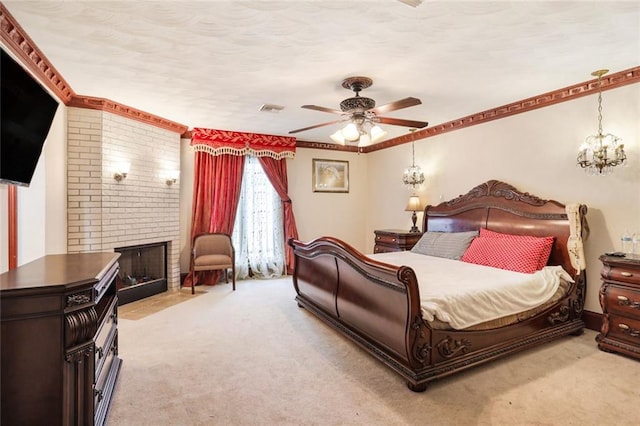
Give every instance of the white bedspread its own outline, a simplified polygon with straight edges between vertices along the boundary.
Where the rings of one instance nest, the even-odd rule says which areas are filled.
[[[456,329],[463,329],[483,322],[526,311],[544,303],[552,297],[559,287],[561,278],[573,283],[571,276],[560,266],[548,266],[533,274],[527,274],[467,263],[461,261],[429,256],[406,251],[368,255],[373,259],[389,264],[409,266],[414,270],[418,278],[422,312],[424,320],[433,321],[434,317],[449,324]]]

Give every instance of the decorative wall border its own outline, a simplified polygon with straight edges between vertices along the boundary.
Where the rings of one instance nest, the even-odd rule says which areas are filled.
[[[99,110],[108,112],[151,125],[181,134],[187,132],[188,126],[177,123],[123,104],[103,98],[94,97],[79,95],[73,95],[67,106],[74,107]]]
[[[362,148],[361,152],[368,153],[426,138],[435,136],[444,133],[522,113],[587,96],[598,92],[598,79],[593,79],[588,81],[505,105],[494,108],[420,130],[376,144]],[[632,68],[602,77],[602,91],[609,90],[631,84],[640,83],[640,66]]]
[[[89,96],[77,95],[63,77],[40,50],[2,3],[0,1],[0,39],[12,53],[19,57],[22,63],[67,106],[100,110],[105,111],[181,134],[187,130],[187,126],[107,99],[93,97]]]
[[[48,60],[2,3],[0,1],[0,36],[3,42],[15,55],[19,57],[24,65],[33,73],[59,98],[67,105],[71,98],[75,93],[64,79]]]
[[[68,106],[103,110],[172,131],[180,133],[182,138],[190,138],[187,126],[106,99],[77,95],[11,15],[0,1],[0,34],[2,40],[14,54],[18,55],[29,68],[33,72]],[[559,103],[572,100],[598,92],[598,79],[593,79],[588,81],[470,115],[404,135],[362,148],[319,142],[297,141],[296,146],[300,148],[308,148],[367,153],[376,151],[472,126],[545,107]],[[602,91],[640,82],[640,66],[602,77]]]

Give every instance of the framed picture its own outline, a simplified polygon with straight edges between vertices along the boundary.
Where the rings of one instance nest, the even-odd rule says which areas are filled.
[[[323,159],[313,159],[312,180],[313,188],[313,192],[324,192],[349,193],[349,165],[348,161],[344,161]]]

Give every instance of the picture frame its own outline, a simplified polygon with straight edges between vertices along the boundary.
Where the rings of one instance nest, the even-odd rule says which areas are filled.
[[[325,159],[312,159],[312,182],[313,192],[344,193],[349,193],[349,161]]]

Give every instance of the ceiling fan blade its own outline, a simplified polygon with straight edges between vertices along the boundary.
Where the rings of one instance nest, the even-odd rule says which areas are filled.
[[[428,126],[428,122],[419,121],[402,119],[397,118],[383,117],[377,116],[375,120],[380,123],[392,125],[402,126],[414,128],[422,128]]]
[[[338,110],[333,109],[314,105],[302,105],[301,108],[309,109],[324,112],[338,114],[343,114],[343,112]]]
[[[403,99],[383,105],[368,110],[376,114],[384,113],[421,104],[421,100],[417,98],[409,97]]]
[[[345,120],[342,119],[338,119],[340,120],[336,120],[319,124],[302,128],[294,130],[287,132],[290,134],[296,133],[320,127],[338,123],[339,123]]]

